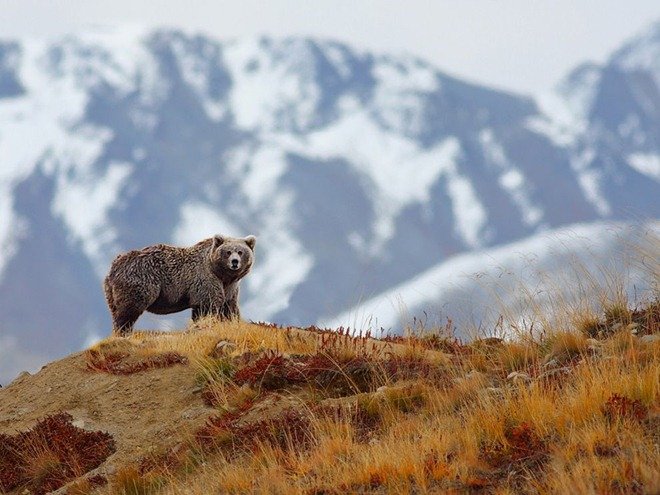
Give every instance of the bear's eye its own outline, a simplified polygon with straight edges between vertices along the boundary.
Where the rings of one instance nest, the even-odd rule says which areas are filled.
[[[239,256],[242,256],[243,253],[244,252],[239,250],[238,252]]]
[[[226,252],[225,250],[225,253],[228,257],[231,253],[231,251],[227,250]]]

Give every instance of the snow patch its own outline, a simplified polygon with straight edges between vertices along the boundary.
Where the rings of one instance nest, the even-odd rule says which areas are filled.
[[[230,107],[237,125],[242,128],[255,130],[290,129],[307,129],[315,119],[320,93],[316,80],[314,59],[308,43],[304,40],[292,40],[274,41],[263,39],[249,39],[228,44],[223,56],[233,81],[229,96]]]
[[[158,65],[146,45],[149,40],[149,31],[146,27],[134,24],[127,24],[120,26],[98,26],[94,29],[64,37],[59,44],[66,55],[62,62],[63,72],[74,74],[79,82],[86,88],[92,87],[102,82],[106,82],[123,95],[139,90],[140,103],[146,106],[153,106],[165,97],[169,89],[160,74]]]
[[[620,136],[627,139],[632,139],[633,143],[638,146],[642,145],[645,140],[645,136],[642,130],[639,116],[634,114],[629,114],[623,122],[617,128]]]
[[[401,59],[395,62],[388,58],[381,58],[371,70],[377,82],[370,106],[374,112],[387,127],[410,136],[416,136],[423,132],[426,126],[425,113],[426,98],[428,94],[437,91],[440,87],[437,75],[434,70],[418,61],[410,58]]]
[[[287,151],[286,146],[281,143],[270,142],[268,137],[264,137],[261,144],[257,145],[252,144],[240,145],[229,151],[224,157],[226,171],[230,177],[234,179],[247,199],[251,208],[256,209],[265,208],[278,193],[278,182],[288,168],[288,162],[286,156]]]
[[[659,88],[660,88],[660,22],[657,22],[648,29],[632,39],[622,48],[612,55],[610,62],[626,70],[642,70],[650,72]]]
[[[257,243],[254,268],[246,279],[245,283],[250,296],[245,305],[243,313],[253,320],[267,320],[288,307],[291,295],[298,285],[305,280],[313,265],[313,258],[292,234],[291,223],[293,207],[293,194],[283,190],[273,201],[263,220],[263,228],[257,232]]]
[[[499,170],[500,174],[498,181],[501,187],[505,190],[519,210],[524,223],[529,226],[537,226],[544,216],[543,210],[533,204],[531,195],[523,173],[509,161],[501,144],[497,142],[491,129],[484,129],[479,133],[479,138],[487,163]]]
[[[345,79],[351,76],[351,70],[346,60],[346,54],[344,49],[335,43],[327,42],[329,43],[323,43],[320,48],[324,54],[339,74],[339,75]]]
[[[235,237],[241,236],[241,229],[235,225],[235,223],[216,208],[208,204],[197,202],[189,202],[182,205],[180,212],[180,219],[173,233],[172,237],[174,244],[181,246],[190,246],[198,242],[203,239],[211,237],[217,234],[223,234]]]
[[[575,153],[571,158],[571,166],[577,176],[579,185],[586,199],[596,210],[602,216],[608,216],[611,212],[611,206],[602,193],[601,188],[601,183],[603,178],[603,174],[601,170],[594,168],[590,168],[595,156],[595,152],[591,148],[586,148],[579,153]]]
[[[572,122],[582,122],[587,120],[596,96],[602,74],[602,68],[596,65],[583,65],[577,69],[565,80],[561,83],[557,89],[557,95],[561,100],[552,97],[552,95],[546,95],[540,99],[542,107],[546,111],[557,120],[568,123]]]
[[[431,188],[443,172],[447,171],[455,180],[456,201],[460,201],[462,192],[468,191],[462,184],[453,162],[461,151],[457,138],[451,137],[428,149],[421,148],[415,141],[384,129],[374,122],[365,111],[348,112],[332,124],[320,130],[309,133],[302,139],[278,143],[292,151],[309,158],[327,160],[337,159],[348,160],[356,171],[367,178],[374,186],[371,192],[373,202],[378,213],[374,244],[381,247],[393,234],[393,223],[397,215],[405,205],[417,202],[423,203],[428,200]],[[468,207],[470,214],[480,207],[474,194],[474,199],[461,204]]]
[[[469,179],[458,171],[456,162],[452,160],[444,173],[447,179],[447,192],[450,198],[452,209],[456,223],[455,230],[468,246],[474,248],[481,245],[481,235],[487,223],[487,215],[485,209],[479,200]],[[460,152],[460,146],[455,138],[451,143],[453,148],[451,152],[455,158]]]
[[[381,86],[386,90],[393,93],[418,92],[424,92],[428,93],[436,91],[440,88],[435,70],[420,61],[410,57],[402,57],[395,61],[389,58],[381,58],[372,71]]]
[[[581,110],[577,111],[571,107],[565,98],[556,93],[544,93],[537,96],[536,101],[539,107],[540,114],[529,117],[525,123],[525,127],[531,131],[544,136],[559,147],[570,147],[575,145],[586,130],[588,126],[588,122]]]
[[[211,73],[223,63],[219,44],[205,40],[200,54],[200,47],[198,43],[191,43],[189,39],[177,36],[172,42],[172,48],[174,52],[183,78],[197,94],[209,118],[215,121],[221,121],[228,111],[227,104],[223,99],[212,96],[213,91]]]
[[[247,197],[253,207],[263,206],[267,201],[278,193],[278,181],[285,172],[288,166],[286,158],[285,151],[280,147],[269,144],[265,144],[257,149],[250,159],[247,169],[246,174],[242,177],[241,188]]]
[[[10,260],[17,254],[20,242],[27,235],[29,227],[25,220],[14,214],[11,194],[0,194],[0,281],[2,280],[2,276],[5,269]]]
[[[85,165],[84,161],[78,159],[67,164],[59,163],[56,184],[56,193],[51,207],[54,214],[62,218],[72,237],[81,243],[83,251],[92,262],[99,278],[103,276],[114,252],[118,250],[116,244],[117,232],[110,224],[108,216],[113,206],[117,205],[117,200],[134,166],[127,162],[111,161],[101,175],[89,169],[76,169],[75,165]],[[94,145],[102,146],[102,143],[94,142]]]
[[[656,181],[660,182],[660,155],[656,153],[634,153],[627,156],[627,162],[632,168]]]
[[[48,156],[57,156],[67,152],[72,134],[70,130],[72,124],[78,121],[82,115],[87,102],[86,96],[70,75],[57,78],[50,77],[43,69],[44,55],[47,46],[39,42],[30,42],[22,44],[22,56],[17,74],[26,92],[17,97],[0,99],[0,121],[3,125],[0,134],[0,204],[0,244],[3,248],[0,258],[0,268],[4,267],[15,252],[21,230],[21,221],[13,210],[13,187],[32,174],[39,163]]]
[[[122,95],[138,90],[143,108],[136,110],[136,117],[149,118],[146,106],[153,105],[163,94],[163,86],[155,62],[143,44],[145,30],[132,28],[122,29],[96,29],[85,33],[66,36],[51,44],[39,41],[29,41],[22,44],[21,58],[17,73],[25,92],[17,97],[0,99],[0,164],[0,218],[0,244],[3,248],[0,267],[6,264],[15,249],[21,225],[13,209],[12,191],[15,185],[33,173],[39,164],[46,175],[57,175],[56,198],[52,206],[53,212],[60,215],[98,268],[104,264],[104,248],[113,242],[115,232],[103,226],[108,212],[130,170],[130,164],[111,162],[97,184],[93,166],[112,135],[109,130],[80,124],[85,114],[90,89],[107,83]]]

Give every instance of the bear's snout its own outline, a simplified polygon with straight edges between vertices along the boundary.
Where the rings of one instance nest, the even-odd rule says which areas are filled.
[[[230,256],[229,260],[230,268],[234,270],[236,270],[240,268],[240,256],[239,256],[235,253]]]

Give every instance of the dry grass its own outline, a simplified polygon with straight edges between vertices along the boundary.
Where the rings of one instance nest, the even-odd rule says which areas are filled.
[[[604,331],[592,334],[577,326],[508,341],[485,339],[466,346],[446,335],[441,340],[419,336],[385,342],[345,335],[332,336],[317,329],[301,330],[234,322],[224,323],[207,320],[181,334],[137,334],[123,342],[111,340],[99,346],[128,348],[144,356],[172,352],[186,356],[199,371],[198,380],[218,414],[177,450],[120,471],[100,493],[259,493],[306,494],[372,492],[415,493],[657,493],[660,489],[660,342],[642,342],[639,336],[659,333],[656,303],[634,310],[617,308],[592,318]],[[236,344],[225,346],[219,357],[216,346],[220,340]],[[511,372],[519,373],[524,379],[506,379]],[[332,387],[335,379],[347,386]]]

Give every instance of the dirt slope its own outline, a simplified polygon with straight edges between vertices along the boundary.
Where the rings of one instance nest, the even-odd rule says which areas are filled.
[[[30,428],[43,417],[65,411],[74,417],[74,424],[89,430],[100,430],[109,432],[116,441],[117,451],[107,462],[112,465],[114,461],[143,457],[151,448],[175,443],[180,440],[183,432],[203,422],[213,410],[204,406],[199,393],[195,393],[194,369],[189,365],[176,365],[169,368],[147,370],[133,374],[121,376],[90,371],[87,367],[86,353],[77,353],[59,361],[51,363],[32,376],[24,376],[0,391],[0,433],[11,434]]]

